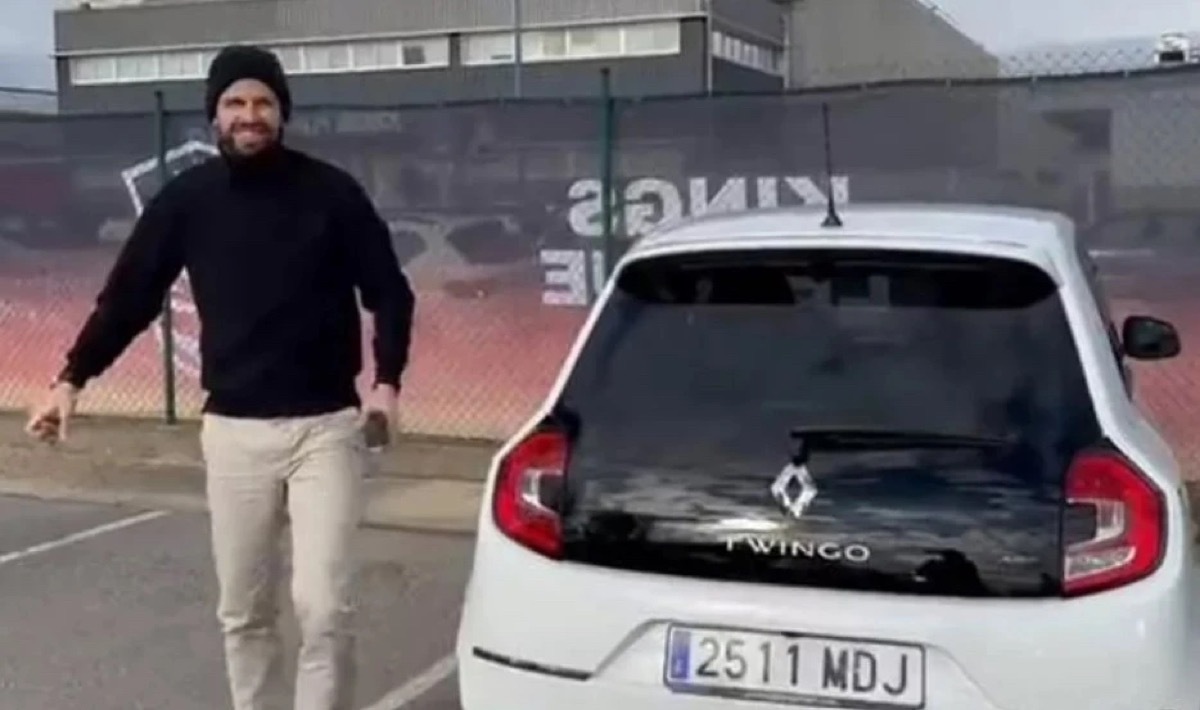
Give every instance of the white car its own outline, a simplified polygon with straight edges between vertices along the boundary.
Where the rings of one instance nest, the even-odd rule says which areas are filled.
[[[1200,708],[1200,595],[1189,505],[1172,451],[1131,400],[1124,358],[1165,359],[1180,351],[1173,326],[1145,315],[1112,325],[1090,261],[1067,218],[1048,212],[958,205],[862,205],[841,209],[842,226],[823,226],[823,210],[796,208],[703,217],[648,235],[629,250],[592,311],[541,411],[498,453],[488,479],[456,649],[463,710],[747,710],[796,707],[952,710],[1179,710]]]

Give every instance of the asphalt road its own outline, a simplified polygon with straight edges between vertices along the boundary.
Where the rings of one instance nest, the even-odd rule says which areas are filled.
[[[215,593],[206,515],[8,498],[0,498],[0,706],[6,710],[217,710],[228,707],[221,643],[214,614]],[[467,538],[363,530],[360,545],[359,675],[356,705],[360,710],[459,710],[450,655],[471,547]],[[285,602],[285,638],[290,659],[294,658],[296,638],[289,605]],[[291,708],[287,687],[278,698],[280,710]]]

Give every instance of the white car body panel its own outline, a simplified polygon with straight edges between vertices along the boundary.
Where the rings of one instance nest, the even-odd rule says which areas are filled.
[[[1006,600],[923,597],[712,581],[621,571],[546,559],[511,542],[494,525],[489,508],[499,461],[552,408],[613,287],[610,279],[576,339],[542,408],[497,454],[488,473],[479,519],[475,555],[457,641],[460,692],[464,710],[749,710],[799,706],[673,693],[663,686],[666,629],[669,622],[916,643],[926,646],[927,710],[1107,710],[1200,708],[1200,679],[1191,679],[1197,664],[1197,578],[1193,528],[1178,466],[1167,444],[1131,400],[1109,349],[1105,326],[1088,293],[1070,222],[1050,212],[955,205],[856,205],[839,209],[844,227],[822,228],[823,209],[777,209],[707,217],[663,228],[634,245],[615,268],[653,255],[735,248],[843,247],[925,249],[1021,259],[1042,268],[1058,283],[1103,431],[1166,492],[1168,549],[1156,574],[1129,586],[1077,599]]]

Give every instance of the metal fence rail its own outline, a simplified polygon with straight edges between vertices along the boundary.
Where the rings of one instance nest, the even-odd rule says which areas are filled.
[[[50,90],[0,86],[0,114],[11,112],[46,114],[56,113],[58,109],[57,92]]]

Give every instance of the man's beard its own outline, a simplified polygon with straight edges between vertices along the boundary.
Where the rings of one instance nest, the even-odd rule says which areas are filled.
[[[263,156],[273,153],[279,146],[282,140],[282,129],[275,135],[266,138],[257,149],[251,152],[242,151],[237,146],[235,135],[244,126],[237,126],[218,135],[217,146],[220,151],[228,160],[239,163],[251,163]]]

